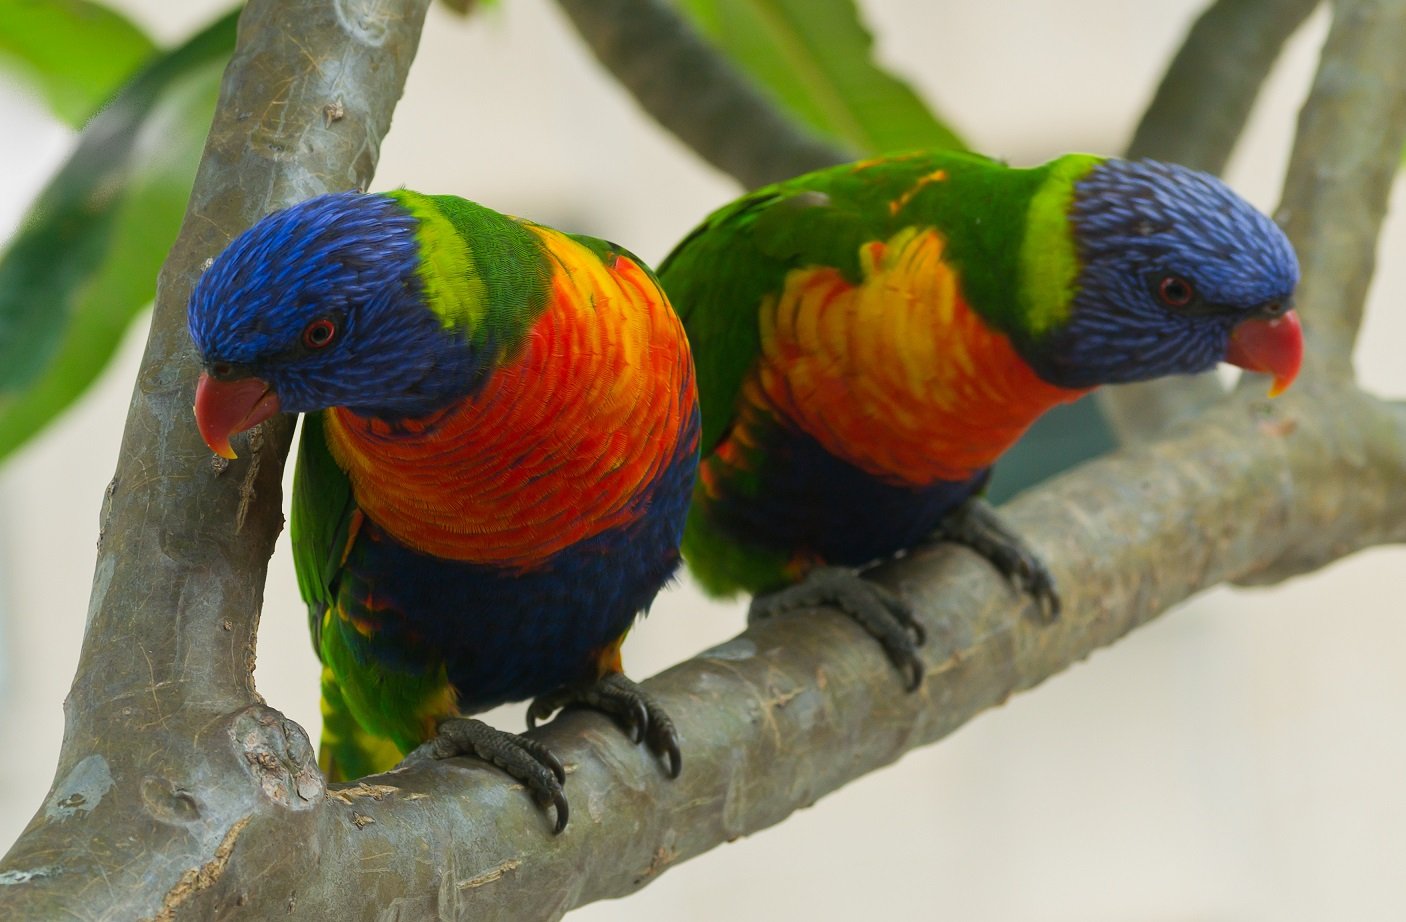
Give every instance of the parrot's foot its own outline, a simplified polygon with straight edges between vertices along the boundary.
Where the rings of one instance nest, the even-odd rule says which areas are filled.
[[[560,709],[573,706],[590,708],[608,714],[617,721],[636,744],[643,742],[659,758],[667,760],[669,777],[677,779],[681,770],[681,753],[677,734],[673,721],[654,699],[636,683],[620,672],[610,672],[593,682],[564,686],[535,699],[527,711],[528,724],[531,729]]]
[[[1047,625],[1058,620],[1061,606],[1053,578],[1043,563],[1016,534],[1009,529],[992,506],[980,497],[972,497],[947,516],[929,538],[932,543],[945,541],[963,544],[984,557],[1020,590],[1029,594],[1037,602],[1041,619]]]
[[[749,621],[758,620],[798,609],[828,606],[841,610],[879,642],[895,667],[906,675],[908,692],[916,690],[922,680],[924,668],[916,650],[925,641],[925,632],[910,605],[892,590],[863,578],[856,571],[839,567],[819,567],[810,571],[801,582],[783,589],[753,597],[749,611]]]
[[[406,761],[426,758],[446,759],[464,755],[470,755],[491,763],[524,785],[543,809],[553,805],[556,815],[555,833],[561,833],[567,825],[569,814],[567,801],[563,789],[566,778],[565,770],[555,755],[539,741],[497,729],[479,720],[453,716],[439,723],[437,735],[417,748],[407,757]]]

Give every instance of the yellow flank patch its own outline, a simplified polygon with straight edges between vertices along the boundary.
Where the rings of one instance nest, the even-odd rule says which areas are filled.
[[[439,316],[444,328],[471,331],[478,330],[486,312],[487,294],[485,283],[478,274],[467,242],[457,231],[452,223],[427,197],[408,190],[402,189],[389,193],[419,221],[417,239],[419,244],[420,260],[417,271],[423,285],[427,306]]]
[[[325,695],[320,702],[321,715],[325,721],[333,716],[338,712],[336,707]],[[336,684],[336,677],[330,666],[324,664],[321,675],[321,683],[324,688]],[[324,618],[324,625],[327,623]]]
[[[442,685],[424,698],[416,711],[416,716],[420,720],[424,739],[428,739],[434,735],[440,721],[458,714],[457,693],[444,674]]]
[[[358,617],[357,611],[363,610],[373,612],[384,610],[386,606],[379,604],[375,596],[369,596],[360,603],[356,611],[348,611],[341,598],[324,613],[323,622],[324,635],[333,629],[331,618],[335,617],[351,625],[358,634],[365,638],[373,637],[377,629],[377,623],[364,617]]]
[[[779,297],[766,298],[760,308],[763,359],[743,386],[743,401],[785,418],[821,443],[830,453],[890,482],[923,486],[936,480],[963,480],[991,464],[1046,408],[1082,394],[1043,383],[1016,353],[1005,336],[991,329],[964,302],[956,270],[943,259],[944,241],[934,229],[907,228],[886,241],[866,243],[859,252],[862,280],[855,286],[831,266],[792,270]],[[740,443],[749,437],[740,425],[729,439]]]
[[[628,629],[614,640],[606,644],[595,653],[596,675],[600,677],[623,671],[621,655],[621,648],[628,633]]]
[[[346,737],[329,729],[325,721],[319,748],[319,767],[330,781],[352,781],[351,773],[340,765],[339,754],[345,754],[349,750],[355,750],[358,760],[368,767],[366,773],[377,773],[390,770],[402,761],[404,754],[391,739],[370,734],[348,721],[345,728],[349,731]],[[359,777],[364,772],[355,772]],[[324,722],[327,716],[324,712]]]

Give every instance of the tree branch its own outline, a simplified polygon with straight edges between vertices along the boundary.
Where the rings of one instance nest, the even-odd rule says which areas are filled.
[[[1217,0],[1197,19],[1168,68],[1127,149],[1126,157],[1169,160],[1216,174],[1222,173],[1263,84],[1285,43],[1317,5],[1318,0]]]
[[[662,0],[557,0],[598,60],[631,92],[644,111],[716,168],[734,177],[748,189],[853,159],[853,155],[816,138],[770,101],[749,79],[706,42],[674,8]]]
[[[266,564],[280,526],[280,475],[292,426],[274,425],[228,470],[215,469],[190,420],[191,393],[196,370],[185,322],[185,301],[202,265],[236,234],[268,211],[322,192],[366,185],[410,64],[428,0],[346,0],[296,3],[252,0],[240,18],[238,47],[227,69],[216,115],[182,230],[159,279],[152,329],[130,407],[118,467],[105,499],[91,606],[77,675],[65,707],[66,731],[52,794],[3,864],[25,884],[0,888],[0,916],[39,919],[74,913],[159,918],[211,890],[239,839],[266,827],[271,816],[287,826],[291,841],[308,838],[323,789],[304,731],[262,706],[250,678]],[[84,890],[102,880],[101,896]]]
[[[1350,378],[1352,353],[1375,263],[1376,242],[1406,138],[1406,69],[1401,66],[1401,49],[1406,46],[1406,3],[1401,0],[1336,0],[1335,14],[1311,93],[1302,110],[1279,217],[1299,253],[1304,275],[1297,297],[1303,309],[1311,345],[1310,357],[1322,372]]]
[[[287,432],[280,429],[222,474],[215,473],[187,415],[194,366],[184,331],[183,303],[200,262],[265,210],[315,192],[365,183],[415,44],[424,2],[348,10],[348,0],[301,9],[296,39],[279,28],[281,3],[256,0],[247,10],[186,225],[162,279],[153,334],[135,393],[119,469],[107,507],[90,618],[55,788],[0,868],[0,915],[28,918],[85,917],[359,919],[556,917],[575,905],[635,891],[674,864],[763,827],[1068,666],[1197,591],[1225,580],[1278,580],[1371,545],[1406,539],[1406,408],[1363,396],[1341,377],[1316,374],[1274,403],[1238,393],[1164,441],[1115,454],[1052,481],[1008,506],[1010,519],[1061,579],[1067,611],[1059,625],[1042,628],[988,565],[959,548],[914,553],[878,575],[913,599],[928,630],[925,685],[907,696],[878,648],[838,613],[814,612],[772,620],[646,683],[677,720],[687,752],[684,775],[670,783],[651,756],[597,714],[569,713],[539,733],[569,765],[573,823],[559,838],[530,799],[492,768],[469,760],[418,765],[326,793],[303,730],[259,702],[249,678],[263,569],[277,525],[277,480]],[[1333,273],[1351,255],[1335,241],[1321,260],[1317,236],[1305,241],[1307,271]],[[1316,209],[1333,199],[1317,186],[1286,196],[1307,195]]]
[[[1229,579],[1302,571],[1369,545],[1406,539],[1406,407],[1381,403],[1340,384],[1295,391],[1272,404],[1240,394],[1171,439],[1101,459],[1033,491],[1007,507],[1011,522],[1050,563],[1065,590],[1066,616],[1054,627],[1039,626],[1021,598],[969,551],[949,547],[924,551],[886,568],[880,579],[905,591],[918,607],[928,634],[925,683],[916,694],[903,694],[890,663],[850,621],[823,610],[770,621],[645,683],[677,720],[687,752],[684,774],[671,783],[652,758],[600,715],[571,712],[538,733],[568,765],[573,822],[559,838],[523,790],[483,763],[464,761],[414,766],[299,803],[260,804],[247,828],[229,832],[211,859],[220,874],[207,888],[190,890],[181,909],[191,918],[216,918],[237,904],[252,918],[360,919],[399,918],[550,919],[589,901],[631,894],[668,868],[739,836],[758,831],[916,746],[937,740],[983,710],[1077,662],[1195,592]],[[196,788],[195,799],[229,798],[226,788]],[[274,792],[298,785],[284,776]]]
[[[1315,8],[1319,0],[1216,0],[1196,21],[1167,70],[1128,147],[1126,157],[1168,160],[1217,174],[1223,171],[1263,84],[1287,40]],[[1150,438],[1173,422],[1193,417],[1225,394],[1214,373],[1183,378],[1139,383],[1101,389],[1096,398],[1119,439],[1126,443]]]

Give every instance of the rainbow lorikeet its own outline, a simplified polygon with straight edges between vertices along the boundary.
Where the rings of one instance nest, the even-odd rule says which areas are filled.
[[[681,324],[648,269],[617,245],[515,219],[461,199],[403,191],[323,195],[266,217],[234,241],[207,269],[189,300],[189,327],[204,367],[194,397],[197,423],[211,450],[231,458],[230,437],[280,412],[304,413],[289,526],[298,577],[323,671],[322,767],[333,779],[386,770],[423,741],[437,758],[467,752],[495,762],[556,810],[558,832],[568,820],[562,765],[540,742],[459,716],[531,697],[530,723],[569,703],[604,709],[679,772],[679,746],[669,717],[621,671],[620,646],[627,631],[679,565],[678,549],[697,462],[699,419],[692,363]]]
[[[1048,572],[979,497],[992,465],[1045,410],[1106,384],[1206,371],[1222,361],[1274,375],[1274,394],[1289,386],[1301,361],[1303,338],[1290,301],[1299,276],[1295,254],[1280,229],[1212,176],[1169,164],[1072,154],[1023,170],[967,153],[900,154],[826,169],[760,189],[715,212],[661,263],[660,278],[683,319],[694,349],[703,411],[702,460],[684,538],[684,557],[703,588],[715,594],[754,592],[753,616],[828,602],[845,610],[880,641],[916,687],[921,631],[900,596],[855,576],[861,567],[926,541],[951,540],[969,544],[1037,598],[1047,619],[1058,615],[1058,597]]]

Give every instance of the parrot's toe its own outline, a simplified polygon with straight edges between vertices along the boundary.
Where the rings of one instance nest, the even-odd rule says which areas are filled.
[[[534,700],[528,710],[528,723],[530,728],[565,707],[584,707],[603,712],[613,718],[636,744],[643,743],[658,757],[667,761],[669,777],[676,778],[680,774],[682,761],[678,735],[673,721],[653,697],[640,686],[622,673],[611,671],[593,682],[564,686]]]
[[[543,809],[552,805],[556,816],[554,832],[559,834],[565,829],[569,816],[568,804],[563,788],[566,778],[565,769],[556,756],[540,741],[494,728],[477,719],[454,717],[440,722],[436,736],[419,747],[407,757],[407,761],[424,758],[445,759],[468,755],[490,762],[524,785]]]
[[[1019,590],[1031,596],[1037,604],[1040,620],[1047,625],[1057,621],[1062,609],[1054,579],[1039,557],[1026,545],[1022,539],[1007,527],[995,509],[983,499],[975,497],[968,500],[947,516],[930,537],[930,542],[952,542],[967,546],[985,558]]]
[[[899,595],[888,588],[863,578],[855,571],[839,567],[820,567],[810,571],[801,582],[777,591],[754,597],[749,610],[749,620],[759,620],[793,610],[826,606],[841,610],[878,641],[893,664],[905,675],[907,691],[915,691],[923,678],[924,666],[916,651],[924,643],[926,635],[911,606]]]

